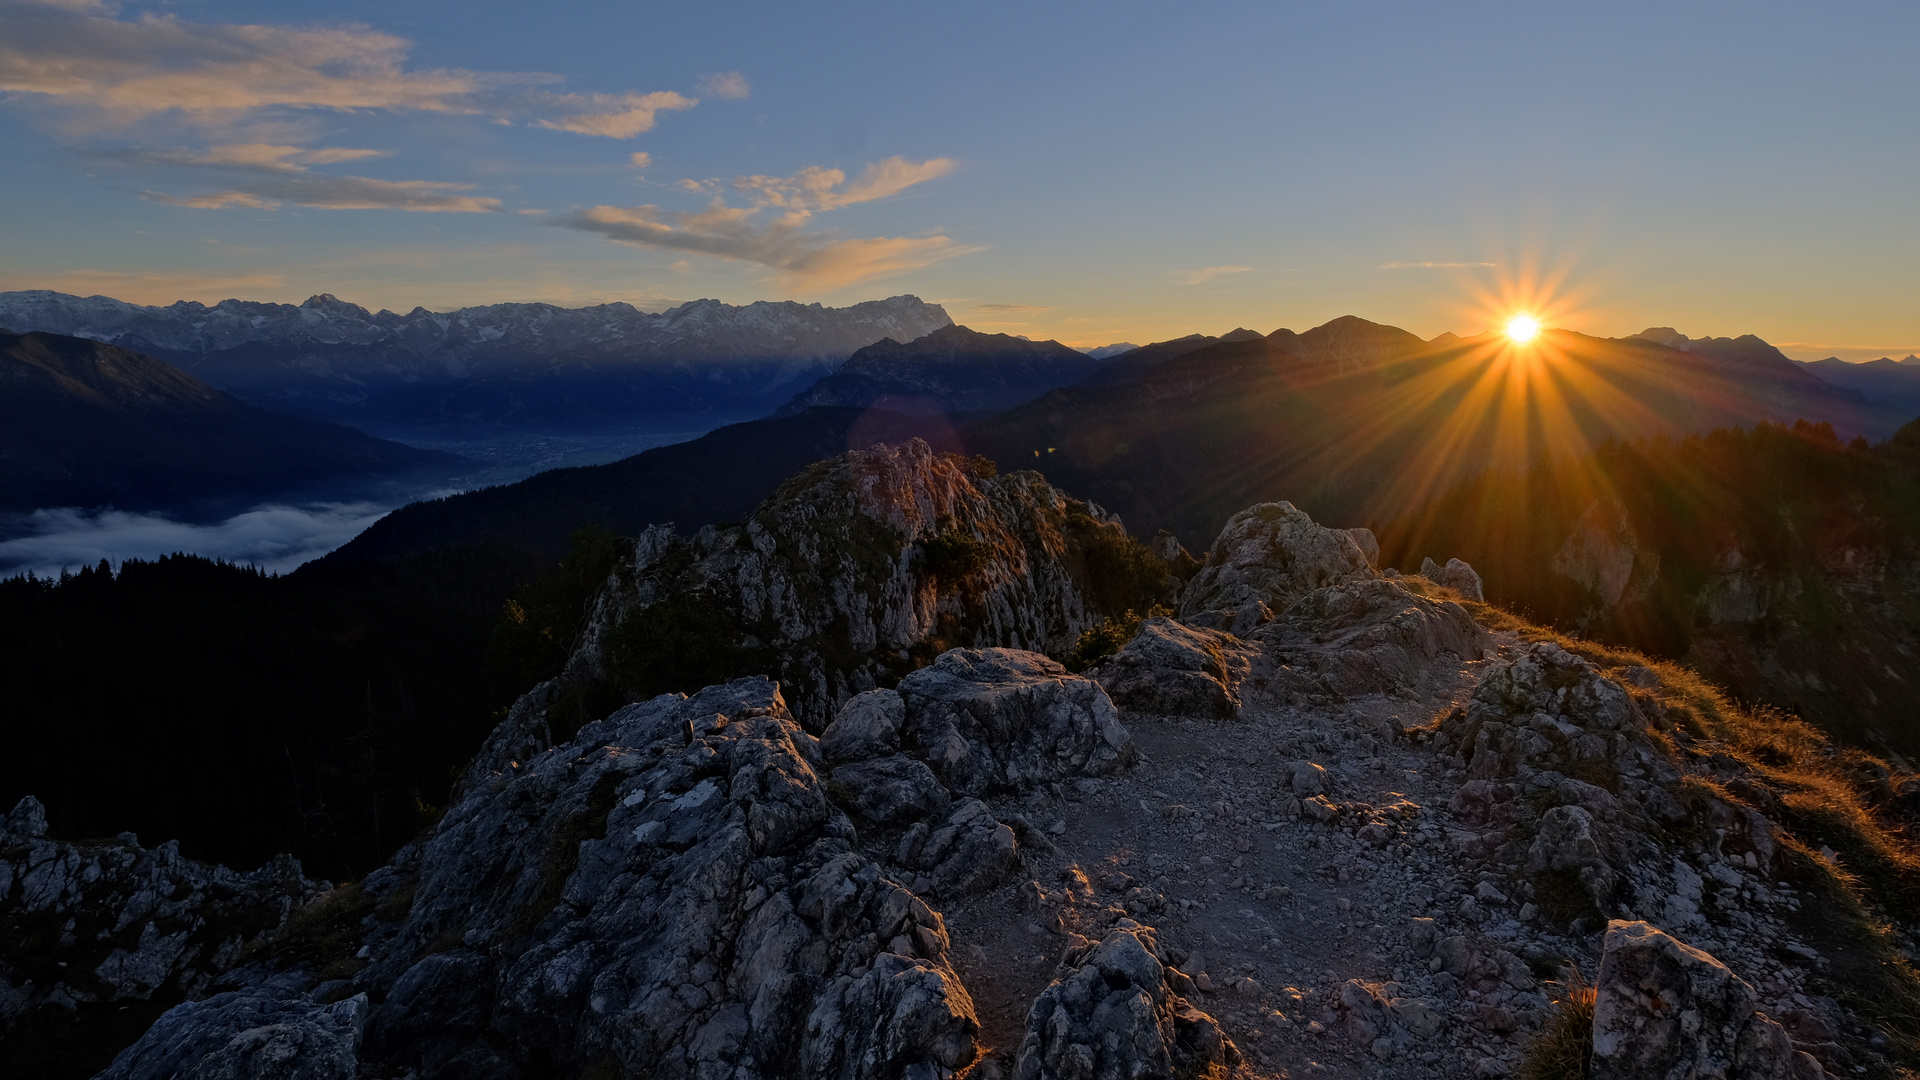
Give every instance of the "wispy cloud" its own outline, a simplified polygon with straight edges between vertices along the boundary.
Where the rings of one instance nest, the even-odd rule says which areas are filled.
[[[750,95],[751,87],[743,74],[737,71],[708,75],[699,82],[699,91],[720,99],[732,101],[746,100]]]
[[[219,209],[237,206],[273,210],[281,201],[319,209],[391,209],[421,212],[497,212],[503,208],[498,198],[461,194],[475,185],[434,181],[394,181],[352,176],[293,175],[266,177],[231,190],[205,195],[183,197],[157,192],[142,192],[144,197],[164,204],[199,209]]]
[[[280,274],[262,273],[208,275],[183,272],[142,273],[83,269],[48,273],[14,271],[0,274],[0,290],[49,289],[83,296],[101,294],[140,304],[167,304],[185,298],[213,301],[230,297],[257,297],[263,293],[275,293],[285,285],[285,278]]]
[[[765,205],[806,213],[833,209],[889,197],[909,187],[950,174],[959,164],[952,159],[938,158],[916,163],[897,156],[867,165],[850,183],[843,170],[809,167],[789,177],[748,176],[736,178],[732,184],[736,190],[752,193]]]
[[[651,155],[647,152],[646,151],[634,152],[630,157],[631,165],[638,170],[644,170],[650,168],[652,164]]]
[[[1397,261],[1382,264],[1377,268],[1383,270],[1429,269],[1484,268],[1491,268],[1497,265],[1493,262],[1479,261],[1437,261],[1403,262]]]
[[[287,571],[337,548],[385,514],[391,508],[372,503],[326,503],[304,506],[266,504],[215,524],[192,524],[159,515],[63,508],[36,511],[24,519],[27,535],[0,542],[0,576],[15,576],[29,571],[54,576],[62,570],[97,564],[102,558],[116,564],[130,558],[150,559],[179,552],[255,565],[270,571]]]
[[[645,94],[603,95],[581,95],[535,94],[530,98],[565,109],[578,108],[582,110],[553,119],[537,120],[538,127],[619,139],[630,138],[653,129],[660,112],[692,109],[699,101],[672,91],[659,91]]]
[[[6,34],[0,36],[0,90],[57,109],[68,125],[84,131],[117,130],[166,114],[191,128],[227,130],[243,118],[285,110],[428,112],[481,115],[578,133],[624,139],[651,130],[661,112],[692,108],[698,100],[676,92],[562,93],[543,88],[562,81],[551,74],[415,67],[408,63],[411,41],[361,25],[322,27],[195,23],[172,16],[110,17],[96,7],[8,5]]]
[[[634,207],[599,206],[552,219],[557,226],[597,233],[623,243],[753,262],[775,269],[783,285],[808,289],[832,289],[923,267],[937,261],[980,250],[943,236],[838,239],[804,231],[815,213],[888,197],[910,186],[950,173],[956,164],[947,158],[915,163],[897,157],[870,165],[850,183],[840,169],[808,168],[790,177],[749,176],[736,179],[731,186],[751,198],[748,206],[731,206],[716,194],[702,211],[666,211],[652,204]],[[681,186],[698,192],[718,188],[715,182],[683,181]],[[759,220],[768,209],[784,211],[766,221]]]
[[[1214,266],[1191,271],[1177,271],[1174,275],[1177,284],[1189,286],[1204,284],[1224,276],[1249,272],[1253,268],[1242,266]]]

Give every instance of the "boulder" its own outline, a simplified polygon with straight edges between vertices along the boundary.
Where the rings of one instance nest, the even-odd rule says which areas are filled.
[[[896,691],[882,689],[857,694],[842,706],[821,737],[821,750],[827,761],[834,764],[895,753],[900,747],[899,733],[905,717],[905,704]]]
[[[1252,603],[1263,603],[1274,612],[1282,612],[1295,600],[1316,588],[1377,576],[1362,545],[1346,531],[1322,527],[1288,502],[1259,504],[1234,515],[1219,534],[1205,564],[1185,589],[1179,611],[1182,621],[1229,625],[1235,614]]]
[[[1451,589],[1467,599],[1479,602],[1485,601],[1482,579],[1469,563],[1456,557],[1450,558],[1443,567],[1430,558],[1423,559],[1420,574],[1437,585]]]
[[[905,704],[903,735],[948,789],[960,796],[978,796],[994,790],[1018,790],[1065,779],[1113,774],[1133,760],[1133,743],[1105,691],[1093,680],[1071,674],[1046,656],[1012,649],[955,649],[901,681],[898,690]]]
[[[135,1044],[120,1053],[95,1080],[172,1080],[179,1076],[197,1080],[355,1080],[360,1075],[358,1053],[368,1007],[364,993],[330,1005],[320,1005],[305,994],[262,988],[256,990],[224,993],[169,1009]]]
[[[1261,659],[1259,651],[1229,633],[1187,626],[1164,617],[1146,619],[1132,641],[1090,673],[1120,709],[1143,714],[1223,719],[1236,716],[1243,704],[1243,688]]]
[[[963,800],[942,823],[916,825],[904,835],[896,850],[896,862],[906,868],[926,872],[929,882],[928,891],[938,896],[965,896],[991,889],[1009,879],[1019,864],[1018,841],[1011,827],[996,820],[984,804],[975,799]]]
[[[842,765],[832,771],[829,791],[862,819],[873,824],[886,825],[946,815],[952,798],[925,763],[900,754]]]
[[[1166,1077],[1210,1074],[1212,1070],[1237,1068],[1241,1061],[1239,1051],[1211,1017],[1187,1002],[1193,982],[1172,967],[1151,930],[1123,917],[1097,942],[1069,952],[1063,963],[1064,972],[1045,988],[1032,1004],[1014,1072],[1018,1080],[1104,1080],[1109,1077]]]
[[[1579,806],[1563,805],[1548,809],[1541,817],[1527,858],[1526,871],[1530,874],[1573,870],[1596,912],[1604,914],[1612,910],[1614,893],[1619,879],[1608,860],[1590,813]]]
[[[1690,947],[1643,921],[1610,921],[1595,984],[1592,1071],[1593,1080],[1641,1080],[1648,1077],[1685,1077],[1700,1080],[1811,1080],[1827,1075],[1817,1060],[1794,1049],[1785,1029],[1755,1009],[1756,996],[1752,988],[1709,954]]]
[[[1491,640],[1457,602],[1427,599],[1388,579],[1368,578],[1313,590],[1298,598],[1277,621],[1252,635],[1297,679],[1304,676],[1340,695],[1426,692],[1457,676],[1461,662],[1480,659]]]

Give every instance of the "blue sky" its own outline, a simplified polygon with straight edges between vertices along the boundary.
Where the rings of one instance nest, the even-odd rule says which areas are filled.
[[[1316,324],[1347,312],[1431,334],[1481,331],[1517,304],[1543,309],[1550,323],[1611,335],[1670,324],[1691,335],[1758,333],[1799,357],[1900,355],[1920,349],[1920,81],[1913,72],[1920,8],[1910,3],[771,4],[241,3],[0,2],[0,288],[52,288],[138,300],[299,299],[322,290],[377,309],[535,299],[563,304],[788,298],[838,304],[908,291],[941,303],[967,325],[1085,344]]]

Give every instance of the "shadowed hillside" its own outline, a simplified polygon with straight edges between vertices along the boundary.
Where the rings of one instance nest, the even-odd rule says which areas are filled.
[[[91,340],[46,333],[0,333],[0,510],[25,511],[48,506],[115,505],[124,509],[177,507],[205,499],[244,499],[409,470],[444,468],[459,459],[375,438],[348,427],[266,412],[247,405],[158,360]]]

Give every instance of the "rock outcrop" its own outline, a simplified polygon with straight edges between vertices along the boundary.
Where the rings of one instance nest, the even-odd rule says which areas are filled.
[[[1118,707],[1143,714],[1227,718],[1237,715],[1244,703],[1243,690],[1258,668],[1265,676],[1268,665],[1258,649],[1229,633],[1181,624],[1163,616],[1146,619],[1137,634],[1113,656],[1102,662],[1092,674]]]
[[[1319,526],[1303,511],[1284,501],[1253,506],[1231,517],[1215,541],[1206,563],[1186,587],[1180,606],[1181,621],[1242,631],[1270,618],[1313,589],[1376,577],[1366,552],[1351,533]],[[1252,614],[1262,605],[1267,610],[1264,618]]]
[[[133,1046],[122,1052],[96,1080],[173,1080],[180,1076],[198,1080],[359,1080],[359,1052],[368,1002],[363,993],[329,1005],[320,1005],[304,994],[266,988],[247,991],[222,993],[202,1001],[190,1002],[167,1012]]]
[[[1457,558],[1450,558],[1443,566],[1430,558],[1423,559],[1420,574],[1440,586],[1454,590],[1466,599],[1481,602],[1485,600],[1483,583],[1479,575],[1468,562]]]
[[[83,1003],[110,1003],[197,995],[237,961],[243,947],[277,931],[295,909],[324,891],[324,885],[305,879],[298,862],[286,855],[248,874],[183,858],[173,840],[148,850],[130,833],[105,843],[72,844],[50,840],[43,806],[28,796],[0,822],[0,922],[8,928],[0,938],[0,1029],[36,1008],[73,1010]]]
[[[1815,1057],[1795,1049],[1785,1028],[1757,1010],[1757,997],[1752,988],[1711,955],[1690,947],[1643,921],[1614,921],[1608,924],[1595,989],[1592,1070],[1594,1080],[1641,1080],[1648,1077],[1689,1077],[1705,1080],[1818,1080],[1827,1074]]]
[[[1124,918],[1098,942],[1067,955],[1064,974],[1052,982],[1033,1003],[1016,1067],[1017,1080],[1100,1080],[1107,1077],[1171,1077],[1181,1075],[1210,1075],[1210,1070],[1238,1066],[1242,1055],[1209,1015],[1193,1006],[1188,999],[1198,995],[1192,980],[1171,965],[1150,929]]]
[[[635,692],[697,689],[706,682],[756,671],[778,676],[797,717],[817,732],[852,695],[893,682],[952,646],[999,647],[1065,653],[1100,615],[1090,598],[1089,553],[1100,546],[1130,543],[1118,524],[1093,505],[1070,499],[1032,471],[990,476],[968,459],[934,452],[920,439],[897,446],[880,446],[821,463],[785,484],[744,523],[680,538],[666,525],[646,531],[595,610],[566,678],[579,682],[608,679]]]

